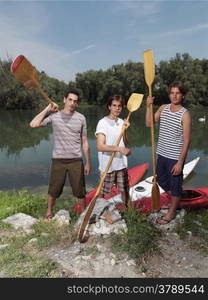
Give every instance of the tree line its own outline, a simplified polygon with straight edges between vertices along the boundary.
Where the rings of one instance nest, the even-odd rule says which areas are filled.
[[[127,100],[133,92],[148,94],[147,88],[144,77],[144,73],[143,62],[136,62],[129,61],[126,63],[115,65],[106,70],[91,70],[81,73],[77,73],[74,81],[65,82],[48,76],[44,71],[38,72],[40,84],[43,89],[54,102],[62,103],[65,91],[69,88],[77,89],[80,93],[82,102],[91,105],[105,105],[108,96],[114,94],[122,94]],[[208,59],[194,59],[187,53],[181,54],[177,52],[176,56],[167,61],[160,61],[156,67],[156,72],[153,87],[153,93],[156,99],[156,103],[160,105],[168,102],[168,86],[175,81],[180,81],[184,84],[187,91],[186,100],[188,106],[195,106],[197,105],[208,106]],[[8,59],[7,61],[0,61],[0,108],[7,109],[38,109],[47,103],[41,97],[39,93],[36,89],[32,90],[26,90],[14,77],[10,70],[11,63],[12,61]]]

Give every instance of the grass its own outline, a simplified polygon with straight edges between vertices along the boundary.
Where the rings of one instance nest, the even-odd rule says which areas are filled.
[[[15,235],[9,235],[1,237],[1,243],[8,244],[8,246],[0,250],[0,269],[2,274],[3,272],[4,277],[15,278],[21,277],[22,278],[39,278],[50,277],[52,272],[57,268],[57,265],[53,262],[40,256],[41,255],[35,255],[24,249],[31,238],[31,235],[26,235],[22,236],[17,234]]]
[[[200,250],[206,254],[208,254],[208,210],[206,209],[197,210],[189,210],[186,215],[185,215],[183,224],[178,226],[176,229],[176,231],[182,239],[186,239],[189,235],[190,231],[192,235],[196,239],[191,239],[191,246],[196,249]]]
[[[47,195],[30,194],[27,190],[23,190],[17,191],[0,191],[0,220],[19,212],[25,213],[30,215],[36,218],[40,218],[44,216],[47,206]],[[57,200],[54,209],[54,213],[61,209],[71,210],[75,203],[75,198],[70,195],[67,199],[63,197]],[[76,215],[72,212],[70,214],[73,219]]]
[[[157,238],[159,237],[159,233],[152,224],[148,221],[146,216],[136,211],[130,206],[124,216],[123,216],[126,222],[127,226],[127,231],[122,234],[118,235],[114,235],[112,238],[112,247],[115,253],[127,253],[131,258],[135,259],[139,259],[145,255],[152,252],[157,250]]]
[[[16,277],[33,278],[42,278],[53,277],[53,273],[60,267],[50,260],[40,255],[41,250],[54,244],[58,246],[65,244],[71,243],[73,236],[72,232],[73,226],[78,216],[71,211],[70,214],[72,220],[69,227],[68,225],[57,226],[56,222],[45,223],[42,218],[46,210],[47,204],[45,195],[30,194],[25,190],[8,192],[2,191],[0,193],[0,244],[4,245],[7,244],[8,246],[0,249],[0,269],[3,277],[7,277],[12,278]],[[5,224],[2,220],[18,212],[26,213],[41,220],[32,226],[32,234],[22,235],[21,231],[13,229],[10,224]],[[56,202],[54,213],[61,209],[66,209],[70,210],[75,204],[75,199],[72,197],[70,202],[63,198]],[[31,243],[29,241],[35,237],[35,242]]]
[[[6,277],[12,278],[15,277],[21,277],[26,278],[30,277],[35,278],[44,278],[53,277],[52,275],[54,271],[58,270],[59,266],[51,260],[41,256],[41,250],[45,249],[50,246],[55,244],[58,247],[72,243],[72,227],[67,225],[57,226],[55,221],[50,222],[50,224],[43,221],[40,221],[32,226],[33,232],[24,236],[17,230],[12,229],[11,227],[5,226],[3,222],[0,222],[0,244],[7,244],[7,247],[0,249],[0,269]],[[33,242],[30,241],[35,238]]]

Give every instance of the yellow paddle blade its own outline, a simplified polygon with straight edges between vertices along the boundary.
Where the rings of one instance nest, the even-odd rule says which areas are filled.
[[[18,81],[19,81],[27,88],[36,88],[38,85],[38,75],[35,68],[23,55],[19,55],[19,56],[15,58],[11,65],[11,71],[14,75]]]
[[[131,112],[132,112],[138,109],[140,106],[142,102],[143,97],[144,95],[142,94],[134,93],[133,92],[129,98],[127,105],[127,109]]]
[[[155,69],[154,58],[153,51],[151,50],[148,50],[144,51],[144,71],[146,84],[150,87],[152,84],[154,80],[155,74]]]

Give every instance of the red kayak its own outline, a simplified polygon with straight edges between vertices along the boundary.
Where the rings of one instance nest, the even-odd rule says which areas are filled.
[[[144,163],[144,164],[139,165],[132,168],[128,170],[129,186],[131,187],[141,180],[141,179],[147,170],[149,165],[148,163]],[[97,189],[95,188],[87,194],[86,195],[86,204],[88,205],[92,199],[95,194]],[[114,196],[120,193],[120,192],[114,185],[112,188],[112,192],[104,197],[106,198],[104,199],[109,199]],[[74,209],[73,210],[78,213],[79,213],[81,208],[80,207],[79,205],[75,205]]]
[[[182,193],[182,198],[180,201],[179,205],[179,209],[185,208],[183,209],[190,208],[208,208],[208,187],[203,188],[184,189]],[[143,213],[150,213],[151,211],[151,197],[147,197],[149,198],[143,198],[132,202],[132,204],[135,208],[140,210]],[[162,209],[167,208],[170,204],[170,196],[166,193],[162,193],[160,196],[160,208]]]

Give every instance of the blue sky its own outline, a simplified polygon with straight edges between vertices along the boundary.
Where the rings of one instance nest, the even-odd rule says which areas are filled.
[[[143,61],[143,51],[147,49],[153,49],[156,63],[162,60],[167,60],[175,56],[176,52],[182,53],[187,52],[194,58],[208,58],[208,0],[185,0],[161,1],[157,0],[151,1],[106,0],[64,1],[51,0],[45,1],[12,1],[0,1],[0,58],[5,60],[8,56],[13,59],[20,54],[25,55],[39,71],[44,70],[48,75],[67,82],[75,78],[76,73],[92,69],[96,70],[101,69],[105,70],[115,64],[125,63],[129,60],[136,62]]]

